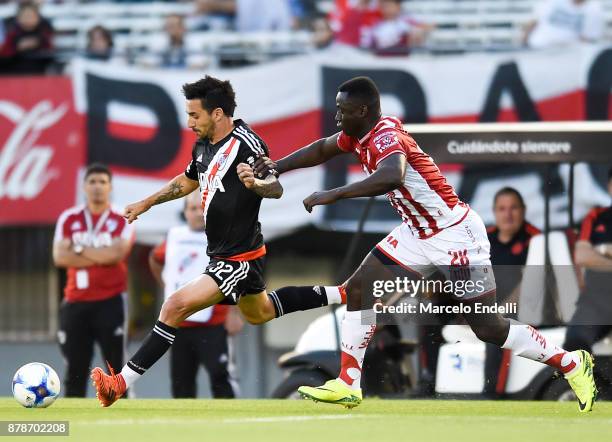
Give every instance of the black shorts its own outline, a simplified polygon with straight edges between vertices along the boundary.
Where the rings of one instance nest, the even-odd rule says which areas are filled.
[[[232,261],[212,257],[204,273],[208,275],[215,280],[220,290],[226,298],[231,298],[236,303],[242,295],[257,294],[265,290],[266,286],[263,274],[264,270],[265,256],[249,261]]]

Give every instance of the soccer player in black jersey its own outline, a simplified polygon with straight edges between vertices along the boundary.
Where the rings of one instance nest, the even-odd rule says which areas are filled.
[[[210,262],[203,274],[179,289],[164,302],[157,323],[140,348],[117,375],[106,375],[100,367],[93,368],[91,374],[100,404],[109,406],[125,393],[126,389],[160,358],[173,343],[177,327],[186,318],[195,312],[220,302],[237,304],[246,320],[253,324],[261,324],[280,316],[299,310],[306,310],[345,300],[343,287],[286,287],[268,294],[263,277],[265,247],[258,218],[262,198],[279,198],[284,190],[272,172],[265,177],[255,177],[252,166],[258,158],[270,155],[265,142],[242,120],[234,120],[235,94],[230,83],[207,76],[203,79],[183,86],[189,128],[195,132],[198,138],[193,148],[191,160],[184,173],[177,176],[159,191],[140,201],[125,207],[125,218],[131,223],[154,205],[162,203],[188,195],[199,186],[201,193]]]

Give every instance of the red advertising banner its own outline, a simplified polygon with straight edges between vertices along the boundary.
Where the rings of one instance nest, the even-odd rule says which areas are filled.
[[[18,78],[3,78],[0,82],[0,225],[37,224],[51,224],[55,222],[61,211],[75,203],[76,183],[78,170],[85,160],[85,144],[82,117],[75,112],[71,80],[67,77],[24,77]]]

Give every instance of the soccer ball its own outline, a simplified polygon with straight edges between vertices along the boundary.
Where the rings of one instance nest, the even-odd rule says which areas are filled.
[[[45,408],[51,405],[56,399],[60,392],[60,381],[56,372],[49,366],[43,363],[37,362],[33,362],[23,366],[17,370],[13,378],[12,387],[14,398],[23,406],[27,408]]]

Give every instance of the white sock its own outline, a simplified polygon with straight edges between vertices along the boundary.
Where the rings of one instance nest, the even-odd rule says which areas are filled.
[[[360,384],[363,362],[367,346],[376,328],[375,322],[376,316],[373,309],[359,311],[347,311],[342,322],[341,331],[341,370],[338,379],[345,383],[351,389],[360,389]]]
[[[327,296],[328,305],[337,304],[343,304],[342,294],[340,290],[341,290],[339,286],[324,286],[326,296]]]
[[[539,362],[541,362],[558,369],[566,376],[570,375],[576,371],[580,365],[580,360],[577,354],[573,352],[568,352],[552,343],[546,341],[546,339],[533,327],[510,320],[510,326],[508,336],[502,347],[503,348],[512,350],[515,355]]]
[[[120,373],[124,380],[126,384],[127,389],[142,376],[142,375],[133,370],[126,364],[122,369]]]

